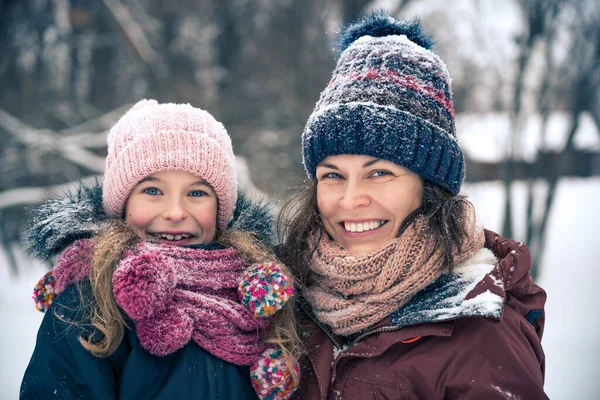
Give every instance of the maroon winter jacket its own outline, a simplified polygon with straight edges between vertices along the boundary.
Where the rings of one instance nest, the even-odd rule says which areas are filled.
[[[309,305],[300,299],[300,333],[308,354],[302,361],[302,380],[295,399],[547,399],[543,389],[544,377],[544,355],[540,341],[544,324],[545,292],[533,283],[529,273],[530,253],[525,245],[487,231],[485,247],[493,251],[481,250],[470,260],[456,268],[453,274],[445,275],[419,293],[409,303],[364,333],[351,337],[338,337],[312,316]]]

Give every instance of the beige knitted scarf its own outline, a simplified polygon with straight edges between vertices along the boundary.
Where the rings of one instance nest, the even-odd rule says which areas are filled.
[[[318,320],[330,326],[337,335],[350,335],[367,328],[385,318],[405,304],[418,292],[440,277],[445,270],[444,259],[434,245],[422,219],[418,219],[415,223],[410,225],[402,235],[383,247],[369,253],[357,255],[350,254],[327,236],[323,235],[317,246],[311,265],[308,282],[310,282],[305,294]],[[467,259],[484,245],[484,235],[482,227],[476,224],[473,211],[467,223],[468,236],[461,252],[454,250],[454,262],[459,263]]]

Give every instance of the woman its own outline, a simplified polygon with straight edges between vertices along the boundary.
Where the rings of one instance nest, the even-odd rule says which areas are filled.
[[[384,14],[375,14],[344,29],[340,41],[343,50],[328,87],[323,91],[302,136],[304,165],[312,184],[286,208],[295,210],[286,227],[287,240],[280,253],[300,285],[299,315],[300,333],[307,351],[302,363],[302,380],[295,397],[303,399],[438,399],[547,398],[543,391],[544,355],[540,342],[543,329],[545,292],[533,283],[529,273],[530,252],[523,244],[504,238],[479,226],[472,205],[459,193],[464,175],[464,159],[456,138],[450,79],[443,61],[430,50],[432,40],[423,33],[418,23],[399,22]]]

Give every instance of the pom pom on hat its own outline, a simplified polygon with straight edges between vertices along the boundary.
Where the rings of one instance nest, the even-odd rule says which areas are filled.
[[[346,154],[366,155],[390,161],[409,169],[426,180],[444,188],[454,195],[459,194],[465,172],[465,160],[457,139],[450,77],[443,61],[432,50],[432,39],[424,33],[418,21],[408,22],[394,19],[382,12],[377,12],[346,27],[338,38],[342,51],[328,85],[321,94],[313,112],[309,118],[302,135],[303,161],[308,178],[314,181],[317,166],[325,157]]]
[[[258,396],[262,400],[289,399],[297,387],[292,377],[290,368],[294,368],[298,377],[300,374],[300,369],[299,365],[296,361],[293,366],[288,366],[281,349],[268,348],[262,355],[250,368],[250,372],[252,384]]]
[[[338,45],[341,51],[345,50],[348,46],[358,39],[363,36],[382,37],[393,35],[405,35],[409,40],[422,47],[430,51],[434,44],[433,38],[423,31],[418,20],[408,21],[397,20],[391,17],[382,11],[378,12],[373,12],[370,16],[362,18],[353,23],[346,25],[340,33],[338,40]]]
[[[274,263],[266,263],[253,265],[244,271],[241,282],[238,288],[238,296],[242,304],[252,312],[255,317],[267,317],[272,315],[283,307],[289,298],[293,296],[293,280],[282,272],[281,267]]]

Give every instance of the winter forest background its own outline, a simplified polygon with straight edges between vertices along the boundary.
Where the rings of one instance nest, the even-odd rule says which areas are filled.
[[[396,16],[420,18],[426,30],[436,38],[435,50],[446,62],[452,78],[459,139],[467,158],[467,182],[464,186],[486,226],[530,245],[536,281],[549,293],[544,344],[547,357],[546,387],[550,398],[592,399],[600,389],[594,366],[600,353],[600,320],[593,311],[600,300],[596,286],[600,253],[598,241],[600,182],[600,0],[377,0],[176,0],[0,0],[0,267],[1,375],[2,398],[16,398],[20,381],[34,345],[36,329],[41,319],[29,298],[33,286],[46,267],[27,259],[20,247],[21,235],[27,224],[26,211],[48,197],[61,195],[79,179],[94,179],[103,173],[107,129],[139,98],[155,98],[161,102],[185,102],[208,110],[225,125],[233,139],[242,186],[248,191],[264,195],[276,202],[286,199],[306,178],[301,164],[300,133],[320,93],[329,79],[338,54],[333,45],[339,25],[380,7]]]

